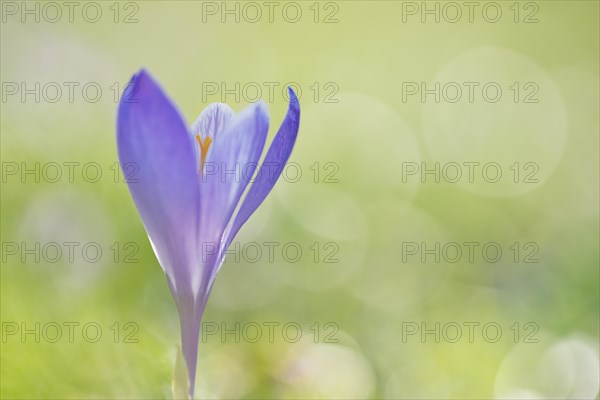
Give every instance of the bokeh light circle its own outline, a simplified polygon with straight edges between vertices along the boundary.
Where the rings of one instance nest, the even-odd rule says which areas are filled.
[[[555,82],[543,69],[527,56],[511,50],[489,46],[483,46],[464,51],[442,66],[436,76],[424,87],[432,93],[420,96],[420,100],[424,102],[422,115],[425,143],[433,162],[440,162],[440,169],[452,162],[462,166],[462,176],[457,183],[464,189],[475,194],[492,197],[505,197],[521,195],[536,189],[547,181],[561,160],[566,140],[567,114],[561,94]],[[465,163],[476,163],[472,175]],[[425,93],[424,88],[420,88],[420,94]]]

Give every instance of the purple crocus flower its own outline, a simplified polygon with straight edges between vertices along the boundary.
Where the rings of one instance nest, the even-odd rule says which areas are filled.
[[[237,207],[244,192],[255,172],[265,144],[269,122],[267,106],[259,100],[236,115],[225,103],[210,104],[189,129],[174,104],[147,71],[143,69],[134,75],[128,87],[134,89],[124,93],[119,104],[117,122],[117,140],[119,160],[122,166],[132,163],[139,169],[134,179],[127,183],[158,261],[165,272],[179,312],[181,325],[182,347],[189,375],[189,395],[193,398],[201,318],[216,275],[224,260],[226,250],[241,227],[261,204],[273,187],[290,155],[298,132],[300,111],[298,99],[292,89],[288,89],[290,97],[289,109],[241,205]],[[243,172],[233,176],[219,172],[236,170]]]

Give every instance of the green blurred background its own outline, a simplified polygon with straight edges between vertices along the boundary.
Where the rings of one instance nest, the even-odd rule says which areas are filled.
[[[203,320],[220,331],[202,339],[199,351],[197,397],[208,398],[597,398],[599,385],[599,209],[599,3],[595,1],[475,2],[472,19],[464,3],[369,1],[266,3],[165,1],[75,3],[71,22],[67,6],[41,2],[2,2],[1,53],[2,106],[1,121],[2,190],[1,197],[1,397],[6,399],[169,398],[179,337],[177,310],[122,177],[117,175],[115,134],[116,98],[132,74],[142,66],[148,68],[174,100],[190,124],[209,102],[227,101],[237,112],[261,94],[271,110],[271,139],[286,110],[285,84],[292,81],[301,91],[301,128],[291,160],[295,165],[244,228],[217,279]],[[478,168],[471,183],[464,162],[497,163],[503,175],[497,183],[486,182]],[[480,89],[490,81],[504,90],[498,102],[485,100]],[[97,262],[85,261],[81,248],[95,242],[103,251]],[[486,260],[480,249],[491,242],[503,251],[496,263]],[[408,167],[434,168],[438,162],[441,177],[406,174]],[[440,83],[440,98],[410,94],[410,88],[433,88]],[[64,253],[56,263],[49,243],[58,243]],[[461,180],[453,182],[453,163],[463,166]],[[472,261],[464,252],[470,242],[478,243]],[[71,263],[65,243],[78,242]],[[268,242],[278,242],[272,261],[267,254]],[[453,103],[455,85],[451,81],[463,88],[462,98]],[[470,102],[465,82],[478,83]],[[303,255],[281,252],[291,242]],[[453,242],[463,249],[463,255],[454,261]],[[279,323],[270,341],[268,323]],[[62,176],[53,183],[55,165],[59,165]],[[263,252],[256,262],[253,245]],[[222,335],[222,327],[235,331],[239,333]],[[253,341],[257,324],[263,335]],[[74,330],[72,344],[68,336],[70,322]],[[65,164],[74,166],[73,180]],[[294,339],[298,325],[303,337]]]

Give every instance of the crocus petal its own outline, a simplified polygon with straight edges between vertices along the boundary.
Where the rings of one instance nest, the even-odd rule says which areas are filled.
[[[226,127],[232,119],[234,115],[233,111],[227,104],[221,103],[212,103],[203,110],[192,126],[191,133],[194,138],[198,169],[201,170],[208,153],[211,152],[211,145]]]
[[[234,116],[233,110],[226,103],[211,103],[202,111],[197,119],[192,126],[191,130],[192,136],[200,135],[203,140],[207,137],[211,137],[214,141],[217,136],[223,131]]]
[[[264,102],[260,101],[247,108],[237,115],[215,141],[212,149],[208,156],[201,181],[202,208],[201,213],[201,249],[209,267],[204,270],[203,282],[208,282],[207,292],[211,287],[222,260],[221,253],[225,249],[223,245],[223,234],[242,195],[256,169],[263,150],[268,130],[269,119],[267,110]]]
[[[185,123],[175,107],[153,78],[143,69],[132,78],[135,96],[123,96],[119,105],[117,121],[117,140],[119,160],[124,169],[130,166],[136,173],[129,179],[128,186],[161,266],[169,276],[178,290],[181,284],[190,282],[191,275],[194,271],[193,265],[198,228],[199,214],[199,188],[195,183],[197,179],[197,167],[192,138],[188,133]]]
[[[117,143],[120,163],[125,168],[131,164],[137,172],[128,182],[128,186],[160,264],[165,271],[180,314],[182,333],[182,345],[190,377],[190,393],[193,393],[200,320],[205,302],[204,296],[197,296],[201,286],[202,272],[199,265],[198,236],[200,201],[196,158],[192,136],[188,132],[184,121],[172,103],[154,80],[146,71],[142,70],[132,78],[134,96],[123,96],[119,105],[117,121]]]
[[[278,131],[271,145],[255,179],[248,192],[229,230],[225,239],[225,248],[227,248],[241,227],[249,218],[261,204],[272,189],[281,174],[292,151],[298,133],[300,118],[300,110],[298,98],[292,89],[288,87],[288,91],[290,98],[290,102],[288,110],[283,122]]]
[[[263,150],[268,130],[269,119],[267,109],[263,102],[257,102],[235,116],[225,129],[214,142],[207,158],[203,176],[201,177],[202,217],[201,232],[211,233],[213,242],[220,242],[222,235],[241,196],[254,173]],[[209,239],[205,235],[203,239]]]

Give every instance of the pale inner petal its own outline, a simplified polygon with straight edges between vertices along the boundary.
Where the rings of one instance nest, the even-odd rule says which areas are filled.
[[[202,173],[204,168],[204,164],[212,143],[227,127],[234,116],[234,112],[227,104],[221,103],[212,103],[203,110],[191,128],[191,133],[194,137],[194,148],[197,160],[198,170]]]
[[[210,137],[213,142],[217,136],[223,131],[234,115],[233,111],[226,103],[212,103],[205,108],[193,124],[191,130],[192,136],[200,136],[203,142],[206,137]]]

